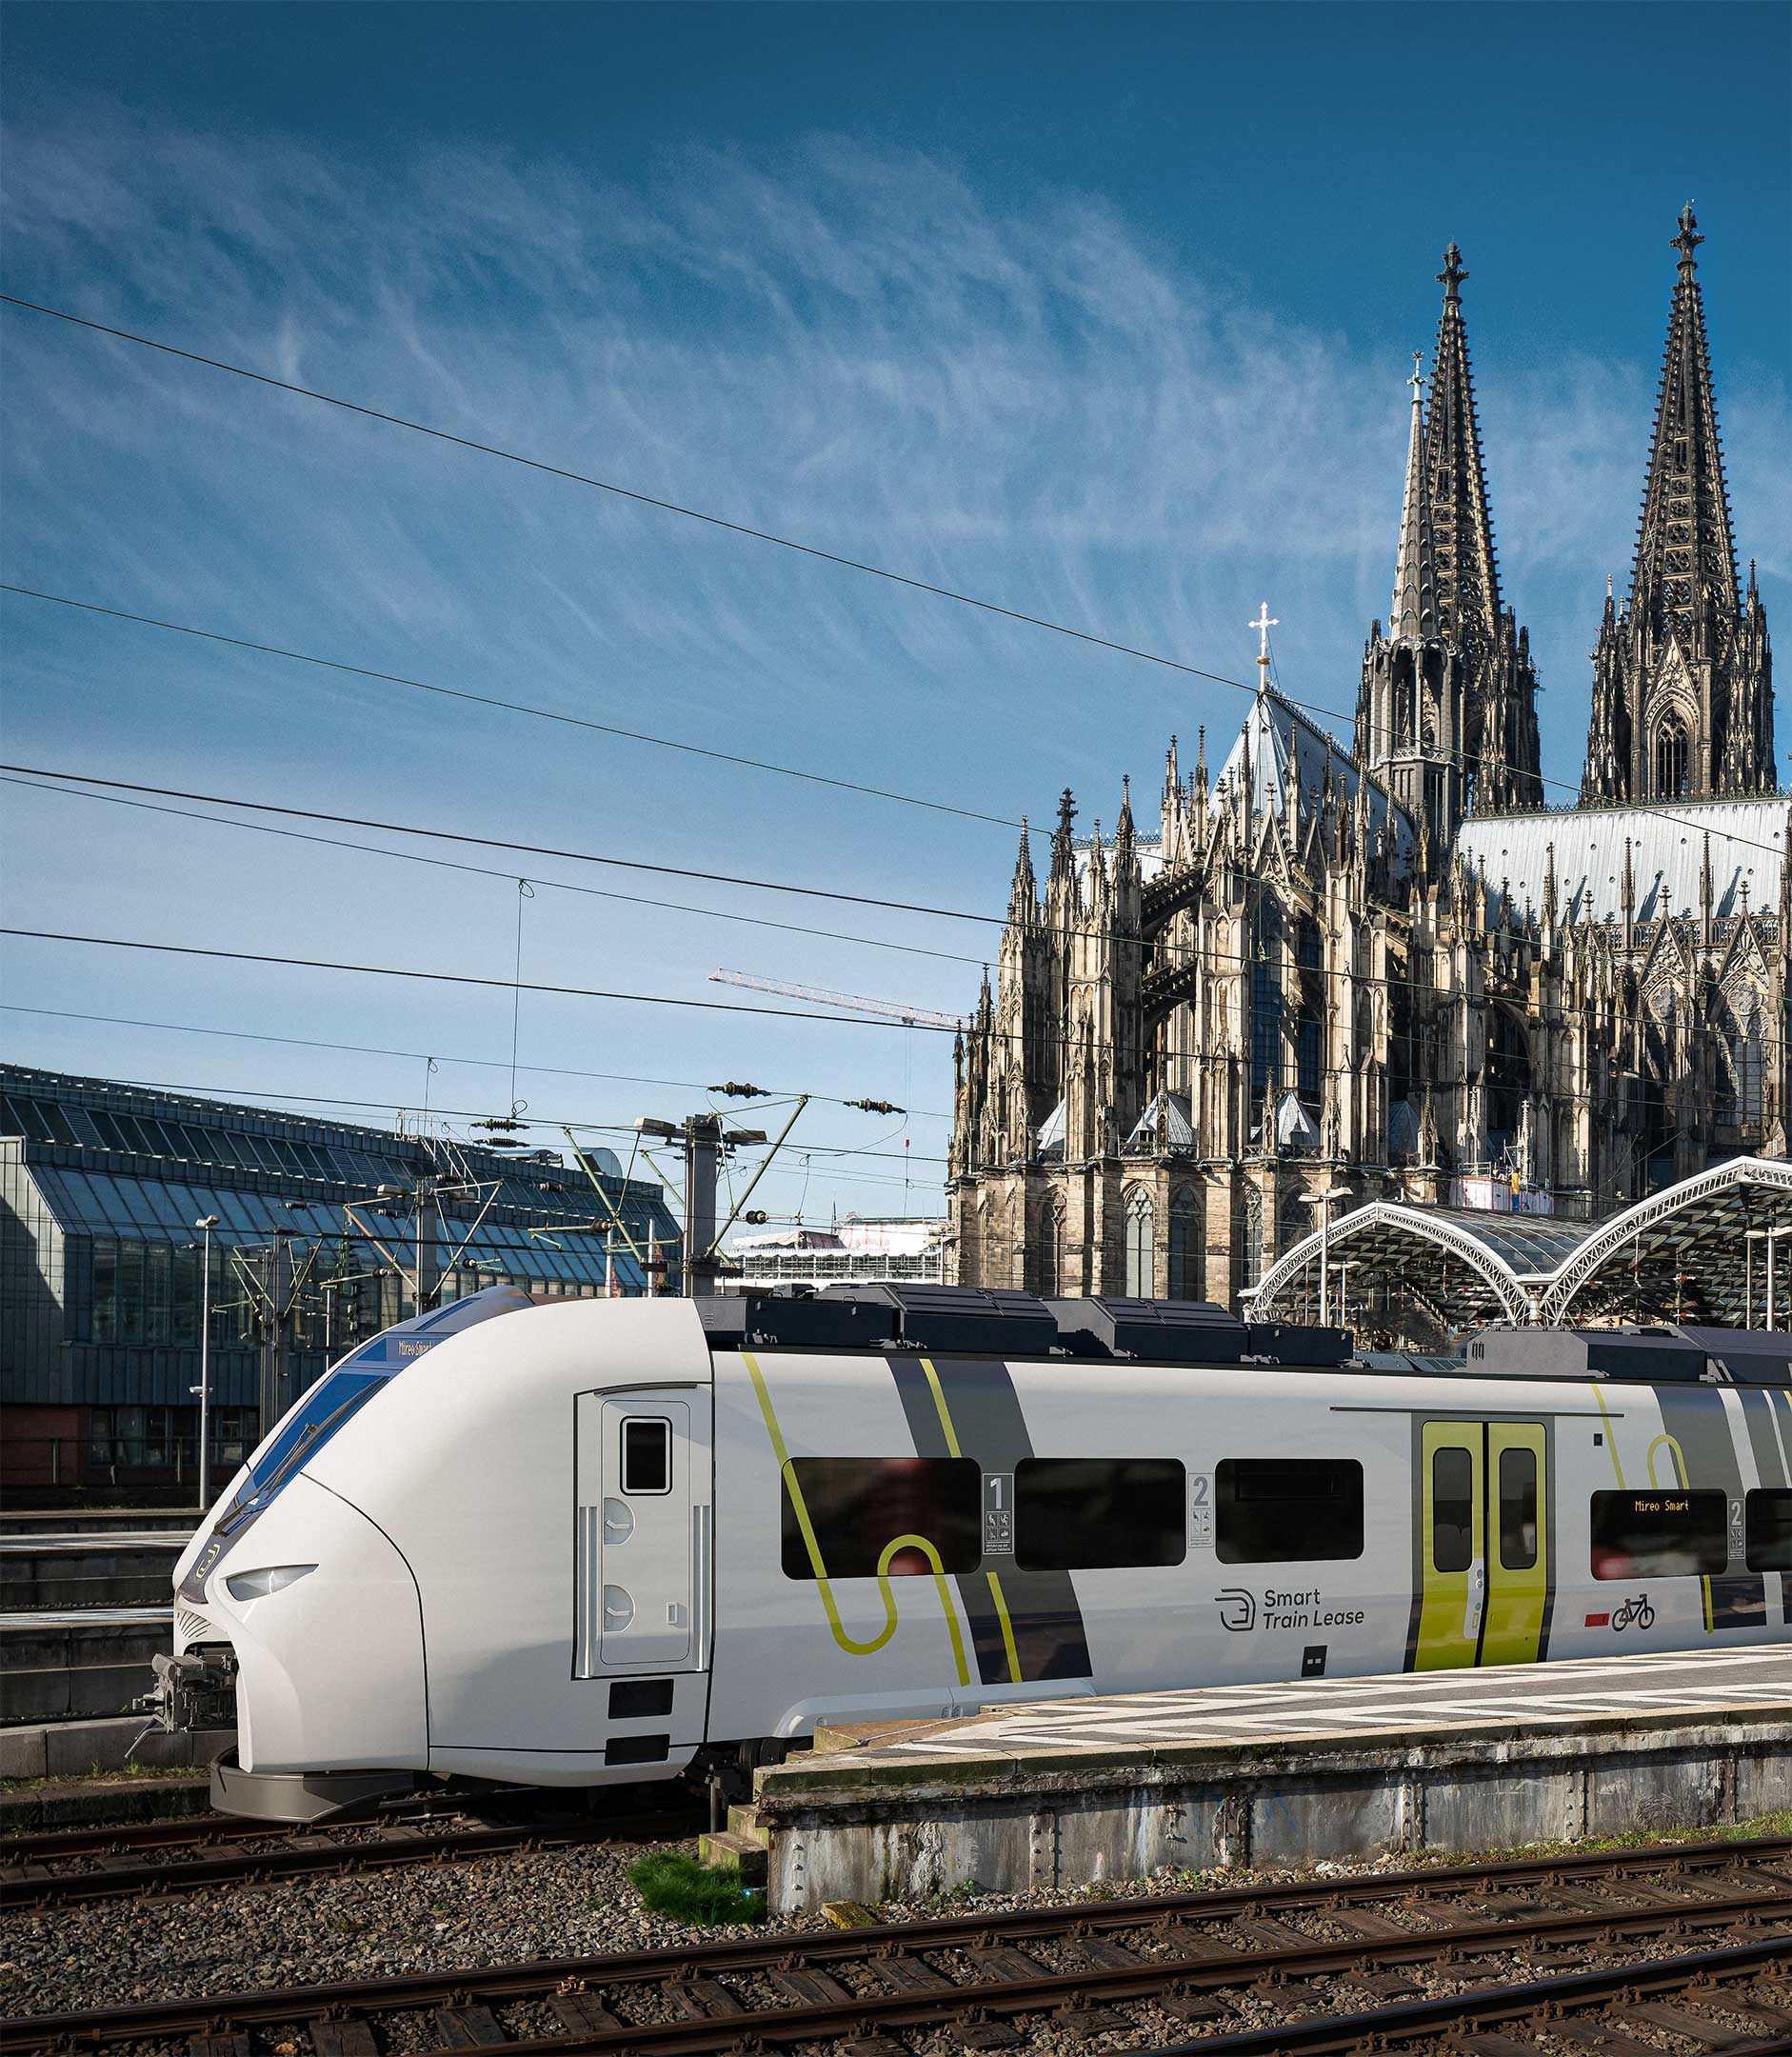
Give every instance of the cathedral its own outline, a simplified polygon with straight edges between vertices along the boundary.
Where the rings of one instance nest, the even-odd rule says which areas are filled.
[[[1789,802],[1775,782],[1769,641],[1753,571],[1738,577],[1689,206],[1673,241],[1678,266],[1628,598],[1606,594],[1593,656],[1591,720],[1578,806],[1545,804],[1528,637],[1500,588],[1461,294],[1466,273],[1452,243],[1428,389],[1417,369],[1388,622],[1370,626],[1349,751],[1273,689],[1264,609],[1258,692],[1230,752],[1210,775],[1204,734],[1191,770],[1171,740],[1156,808],[1141,821],[1125,784],[1112,835],[1078,833],[1072,794],[1063,794],[1042,887],[1024,829],[999,962],[959,1043],[949,1176],[950,1256],[959,1282],[1059,1294],[1136,1294],[1237,1303],[1271,1261],[1333,1213],[1370,1200],[1488,1207],[1589,1220],[1728,1156],[1785,1153]]]

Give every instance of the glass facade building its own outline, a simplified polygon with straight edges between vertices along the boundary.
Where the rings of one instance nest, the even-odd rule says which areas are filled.
[[[604,1197],[575,1162],[416,1133],[394,1132],[0,1065],[0,1481],[13,1488],[184,1484],[196,1460],[201,1310],[209,1304],[213,1475],[252,1447],[265,1401],[282,1408],[350,1347],[417,1310],[419,1281],[426,1307],[507,1281],[541,1299],[645,1292],[650,1275],[631,1249],[665,1258],[675,1282],[680,1233],[656,1180],[626,1179],[609,1151],[587,1150]],[[206,1239],[195,1224],[213,1215],[207,1282]],[[627,1236],[609,1227],[613,1208]]]

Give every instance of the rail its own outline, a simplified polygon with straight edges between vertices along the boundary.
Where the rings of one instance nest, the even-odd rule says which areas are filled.
[[[607,1813],[534,1811],[527,1794],[513,1818],[398,1805],[358,1822],[322,1823],[290,1832],[258,1822],[215,1815],[36,1832],[0,1839],[0,1910],[13,1912],[255,1882],[459,1861],[520,1850],[605,1842],[676,1838],[695,1833],[702,1824],[698,1810],[683,1806]]]
[[[416,1973],[389,1979],[137,2004],[85,2013],[29,2016],[3,2023],[10,2052],[100,2051],[182,2034],[216,2039],[303,2027],[319,2057],[368,2057],[492,2045],[541,2057],[577,2051],[672,2057],[850,2040],[855,2057],[904,2057],[892,2032],[946,2027],[973,2050],[1013,2047],[1016,2018],[1031,2017],[1075,2037],[1140,2027],[1115,2009],[1148,2003],[1160,2018],[1207,2026],[1190,2049],[1244,2052],[1398,2049],[1464,2025],[1527,2023],[1617,2006],[1619,2022],[1664,2006],[1736,2050],[1784,2048],[1792,2011],[1792,1837],[1648,1848],[1051,1907],[576,1959]],[[1498,1960],[1499,1981],[1474,1982],[1477,1956]],[[1541,1975],[1514,1983],[1513,1958]]]

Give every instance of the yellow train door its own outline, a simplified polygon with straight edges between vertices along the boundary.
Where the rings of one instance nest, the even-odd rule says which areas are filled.
[[[1546,1438],[1543,1424],[1503,1421],[1424,1423],[1421,1430],[1418,1555],[1423,1587],[1413,1668],[1423,1670],[1530,1662],[1539,1656],[1549,1587]]]
[[[1503,1665],[1536,1661],[1540,1650],[1549,1587],[1547,1480],[1545,1431],[1541,1423],[1489,1422],[1486,1458],[1487,1519],[1490,1541],[1488,1582],[1479,1664]]]
[[[1424,1670],[1467,1667],[1476,1664],[1485,1598],[1484,1426],[1478,1423],[1436,1422],[1423,1424],[1420,1449],[1419,1548],[1424,1593],[1413,1668]]]

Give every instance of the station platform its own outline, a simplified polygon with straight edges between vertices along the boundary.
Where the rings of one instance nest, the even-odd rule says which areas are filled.
[[[172,1609],[170,1601],[150,1605],[36,1607],[0,1612],[0,1724],[50,1722],[121,1714],[154,1685],[152,1655],[170,1647]]]
[[[793,1913],[834,1900],[915,1899],[972,1881],[994,1892],[1146,1876],[1165,1866],[1182,1870],[1444,1850],[1469,1852],[1659,1827],[1707,1828],[1792,1805],[1792,1646],[1762,1646],[1542,1665],[1037,1701],[952,1719],[821,1728],[812,1750],[757,1774],[754,1804],[740,1825],[767,1845],[771,1904]]]

